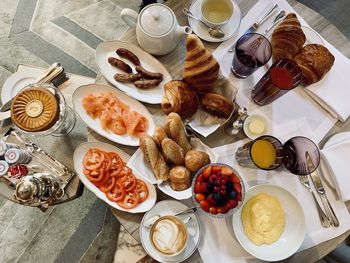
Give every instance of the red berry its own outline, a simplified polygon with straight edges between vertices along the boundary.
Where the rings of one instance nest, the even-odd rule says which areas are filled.
[[[214,173],[221,173],[221,171],[222,167],[220,166],[212,166],[211,172]]]
[[[217,214],[218,213],[217,208],[218,207],[210,207],[209,212],[212,214]]]
[[[211,183],[215,183],[217,179],[217,175],[216,174],[212,174],[209,179],[209,180]]]
[[[196,194],[195,196],[195,200],[199,203],[204,200],[205,200],[205,195],[203,194]]]
[[[242,191],[242,187],[240,183],[234,183],[234,189],[237,193],[241,193]]]
[[[226,192],[227,188],[226,190],[226,185],[222,185],[221,187],[220,185],[220,190],[225,190]]]
[[[231,168],[224,166],[223,166],[221,170],[222,175],[228,176],[233,174],[232,170],[231,169]]]
[[[237,206],[238,202],[236,199],[232,200],[234,199],[229,199],[226,205],[229,209],[235,208]]]
[[[201,183],[200,182],[199,192],[197,193],[202,193],[203,194],[207,192],[208,190],[208,184],[205,182]]]
[[[196,182],[195,186],[194,187],[194,192],[195,194],[200,193],[200,189],[201,183],[200,182]]]
[[[204,200],[200,202],[200,206],[205,212],[209,212],[210,207],[207,201],[205,200]]]
[[[225,214],[230,210],[225,207],[220,207],[217,209],[218,213]]]
[[[201,183],[205,181],[205,179],[202,173],[200,174],[199,175],[196,179],[196,182],[200,182]]]
[[[206,167],[202,172],[203,175],[207,180],[211,174],[212,167],[210,166]]]
[[[231,177],[232,182],[235,183],[240,183],[240,179],[235,175],[233,174]]]
[[[208,195],[206,199],[208,201],[209,205],[215,205],[216,203],[215,199],[214,198],[214,194],[212,193]]]
[[[219,192],[220,191],[220,187],[216,186],[214,188],[214,192]]]
[[[237,193],[236,195],[236,199],[239,201],[242,201],[242,194],[241,193]]]
[[[227,196],[227,191],[225,190],[220,190],[220,195],[224,197]]]

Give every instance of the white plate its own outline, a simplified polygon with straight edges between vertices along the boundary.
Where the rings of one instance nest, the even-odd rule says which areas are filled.
[[[152,246],[149,239],[149,232],[150,228],[147,228],[143,226],[144,221],[150,218],[156,214],[163,216],[168,215],[172,215],[178,212],[185,210],[187,206],[177,201],[173,200],[166,200],[158,202],[149,212],[147,212],[144,216],[141,222],[140,227],[140,239],[143,246],[145,250],[151,257],[159,262],[181,262],[187,259],[194,253],[197,248],[201,238],[200,223],[198,218],[195,213],[189,213],[178,217],[185,219],[190,216],[192,219],[186,224],[189,235],[188,245],[184,251],[180,254],[176,256],[172,257],[164,257],[159,254]]]
[[[151,209],[154,205],[156,201],[157,197],[156,191],[154,186],[146,181],[145,182],[148,188],[149,194],[148,198],[143,202],[139,204],[135,207],[131,209],[125,209],[121,207],[116,203],[109,200],[102,191],[101,191],[92,183],[89,180],[83,173],[83,159],[88,150],[92,148],[97,148],[109,152],[116,152],[121,158],[125,162],[129,161],[130,156],[121,150],[114,146],[106,143],[98,142],[87,142],[79,145],[75,150],[73,156],[74,168],[83,184],[99,198],[114,208],[131,213],[140,213],[145,212]],[[139,174],[135,171],[133,171],[134,175],[138,178],[140,178]]]
[[[155,126],[151,115],[145,106],[136,100],[131,98],[122,92],[112,87],[104,85],[94,84],[90,84],[88,85],[84,85],[75,90],[72,97],[73,105],[75,111],[86,124],[90,128],[102,136],[114,142],[125,145],[134,146],[139,146],[139,138],[135,136],[122,135],[118,135],[107,131],[102,129],[100,119],[98,118],[94,119],[89,116],[86,112],[82,104],[83,98],[92,93],[105,93],[110,92],[114,94],[124,103],[130,107],[130,109],[135,111],[141,114],[147,118],[149,122],[149,125],[147,133],[151,135],[153,133]]]
[[[181,191],[176,191],[171,188],[168,181],[164,182],[158,184],[158,182],[152,171],[149,167],[144,160],[144,156],[142,151],[139,147],[136,152],[133,154],[128,163],[128,166],[139,173],[145,180],[152,184],[157,184],[159,189],[166,194],[178,200],[188,199],[192,197],[192,191],[190,187],[185,190]],[[205,152],[209,155],[211,162],[217,162],[218,156],[212,149],[203,143],[197,138],[190,138],[190,142],[194,149]]]
[[[11,99],[22,89],[30,84],[34,83],[36,79],[37,79],[42,76],[43,73],[40,71],[31,70],[33,71],[28,71],[22,70],[24,71],[19,71],[12,74],[5,82],[2,88],[1,93],[1,100],[2,104],[6,103],[7,102]]]
[[[155,58],[138,47],[137,47],[132,44],[120,41],[107,41],[109,42],[104,42],[98,45],[96,49],[96,61],[99,68],[104,77],[111,83],[116,87],[130,96],[140,101],[152,104],[160,104],[163,96],[163,85],[173,79],[169,73],[162,63]],[[139,59],[143,67],[148,70],[154,72],[158,72],[163,74],[163,81],[156,87],[148,89],[139,89],[135,87],[132,83],[127,83],[117,82],[114,78],[115,73],[125,73],[113,66],[108,63],[108,57],[119,57],[116,53],[117,48],[125,48],[129,50],[135,54]],[[128,64],[129,64],[135,74],[135,65],[129,61],[124,58],[119,58]]]
[[[295,253],[299,248],[304,240],[306,229],[304,211],[296,198],[289,192],[283,188],[276,185],[265,184],[263,185],[258,185],[251,188],[247,191],[245,201],[238,212],[233,215],[233,228],[238,241],[245,250],[253,256],[262,260],[271,261],[276,261],[285,259]],[[249,240],[245,234],[241,220],[241,212],[243,207],[248,200],[259,193],[267,193],[276,197],[280,202],[285,212],[286,222],[284,231],[278,241],[277,241],[270,245],[263,244],[265,245],[258,246]]]
[[[234,8],[234,12],[229,21],[225,25],[221,26],[221,30],[225,33],[225,36],[221,38],[216,38],[212,37],[209,33],[208,28],[198,21],[189,17],[188,16],[188,21],[190,26],[195,34],[202,39],[211,42],[221,42],[226,40],[232,37],[239,27],[241,23],[241,12],[239,6],[233,1],[232,1]],[[197,0],[192,3],[189,9],[192,14],[197,18],[201,18],[201,14],[200,9],[202,0]]]

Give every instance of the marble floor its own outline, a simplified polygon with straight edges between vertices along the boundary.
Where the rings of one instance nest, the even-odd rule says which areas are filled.
[[[45,67],[56,61],[60,61],[68,72],[94,77],[98,71],[94,57],[94,50],[100,42],[119,38],[127,28],[120,18],[121,9],[127,7],[138,11],[140,0],[0,0],[0,88],[8,77],[14,72],[19,63]],[[0,198],[0,262],[102,262],[136,262],[142,259],[146,254],[140,245],[123,229],[105,204],[96,198],[94,194],[85,189],[83,196],[76,200],[50,209],[45,213],[32,208],[20,206]],[[299,1],[318,11],[338,27],[346,36],[350,39],[350,21],[347,14],[350,9],[350,0],[301,0]]]

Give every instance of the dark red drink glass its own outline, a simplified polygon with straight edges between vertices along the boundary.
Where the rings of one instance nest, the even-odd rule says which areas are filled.
[[[299,85],[302,80],[302,75],[301,71],[299,67],[294,61],[286,59],[280,59],[275,61],[269,70],[260,80],[253,89],[251,96],[253,101],[257,104],[261,106],[269,104],[289,91],[293,89]]]
[[[259,68],[267,63],[270,59],[272,55],[272,48],[270,43],[268,39],[262,35],[257,33],[247,33],[240,38],[236,43],[235,48],[235,52],[232,64],[231,70],[237,77],[242,78],[246,78],[256,71]]]

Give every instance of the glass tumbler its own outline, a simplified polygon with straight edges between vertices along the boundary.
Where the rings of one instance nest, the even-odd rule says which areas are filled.
[[[296,175],[306,175],[311,173],[316,170],[320,162],[320,154],[319,150],[317,146],[314,142],[307,138],[302,136],[297,136],[288,140],[283,146],[284,152],[284,156],[283,163],[286,169],[292,173]],[[307,159],[307,154],[309,155],[311,160],[313,164],[313,167],[309,167]]]
[[[282,143],[276,138],[272,136],[267,135],[263,135],[252,141],[248,142],[236,150],[235,158],[239,165],[246,167],[253,168],[257,168],[265,170],[272,170],[278,168],[283,162],[284,156],[284,152]]]
[[[252,91],[251,96],[252,99],[256,104],[261,106],[269,104],[275,100],[288,92],[296,87],[301,83],[302,79],[302,75],[301,71],[299,67],[294,61],[286,59],[280,59],[275,61],[269,70],[260,80],[255,86]]]
[[[257,33],[247,33],[240,38],[237,42],[235,48],[235,52],[232,64],[231,70],[237,77],[242,78],[246,78],[256,71],[259,68],[267,63],[270,59],[272,55],[272,48],[270,43],[268,39],[262,35]]]

